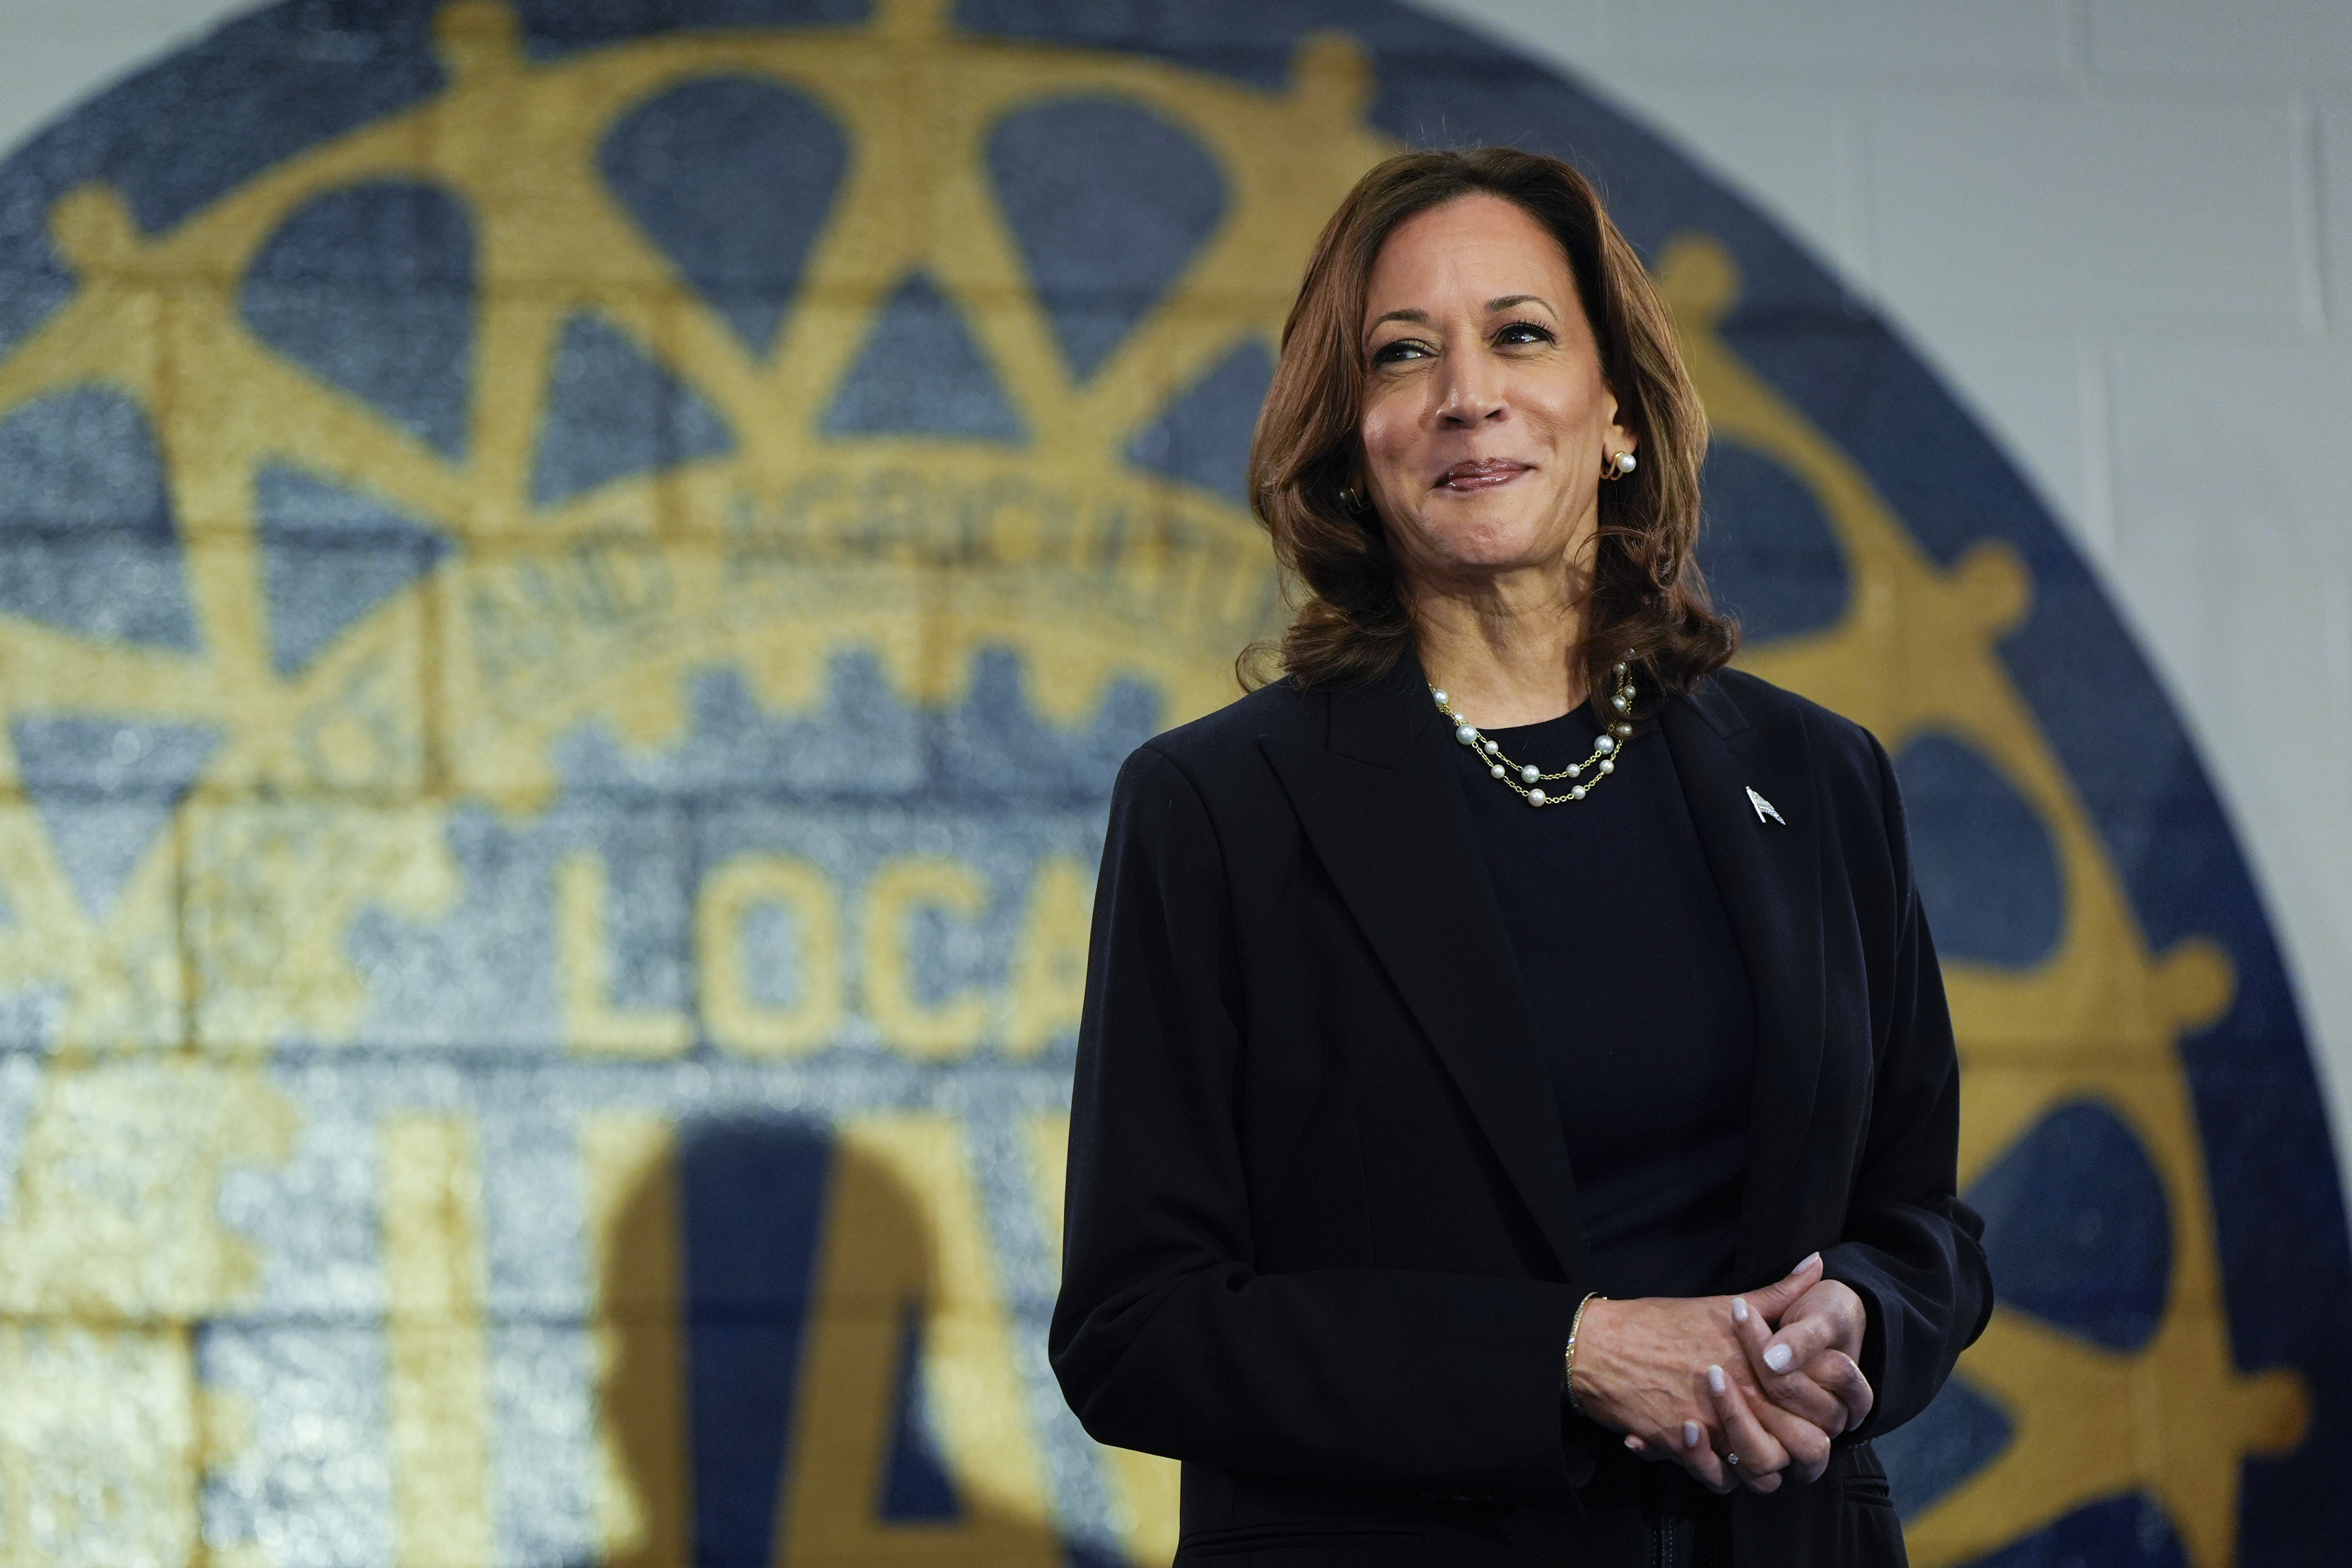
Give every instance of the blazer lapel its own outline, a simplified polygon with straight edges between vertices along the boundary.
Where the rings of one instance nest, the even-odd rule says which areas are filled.
[[[1418,660],[1410,657],[1379,683],[1330,695],[1328,745],[1282,733],[1259,737],[1318,857],[1402,996],[1433,1046],[1570,1281],[1584,1272],[1583,1242],[1570,1163],[1550,1086],[1536,1050],[1530,1007],[1482,857],[1471,838],[1448,751],[1454,743],[1428,697]]]
[[[1688,700],[1668,704],[1660,717],[1698,835],[1751,978],[1759,1035],[1748,1169],[1736,1268],[1743,1288],[1759,1284],[1788,1264],[1797,1181],[1820,1075],[1825,1022],[1819,811],[1802,723],[1794,714],[1753,727],[1719,684],[1711,682]]]

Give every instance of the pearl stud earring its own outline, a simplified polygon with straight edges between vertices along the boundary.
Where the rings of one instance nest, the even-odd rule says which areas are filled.
[[[1630,450],[1617,454],[1604,461],[1601,477],[1605,479],[1613,480],[1621,479],[1633,471],[1637,466],[1637,461],[1633,453]]]

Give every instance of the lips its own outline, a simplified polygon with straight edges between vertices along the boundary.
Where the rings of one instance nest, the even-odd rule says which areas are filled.
[[[1494,488],[1506,483],[1530,469],[1528,465],[1504,459],[1495,458],[1457,463],[1439,476],[1433,488],[1462,491],[1472,491]]]

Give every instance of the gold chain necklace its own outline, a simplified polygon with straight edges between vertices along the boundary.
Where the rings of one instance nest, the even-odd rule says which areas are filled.
[[[1452,708],[1446,691],[1432,687],[1431,693],[1437,708],[1454,724],[1454,740],[1474,749],[1487,764],[1489,775],[1521,795],[1532,807],[1583,799],[1600,778],[1613,773],[1620,746],[1633,731],[1628,718],[1635,691],[1628,663],[1621,660],[1614,668],[1617,686],[1609,701],[1617,719],[1597,738],[1593,751],[1585,758],[1548,774],[1533,764],[1518,764],[1502,753],[1498,742],[1484,734]],[[1576,781],[1562,794],[1552,794],[1541,785],[1562,780]],[[1582,777],[1589,771],[1594,775],[1590,781]]]

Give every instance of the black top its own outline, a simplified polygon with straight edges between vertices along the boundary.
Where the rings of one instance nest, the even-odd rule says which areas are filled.
[[[1630,738],[1612,776],[1584,773],[1588,796],[1536,808],[1488,773],[1488,764],[1457,745],[1463,792],[1522,972],[1574,1171],[1594,1289],[1611,1297],[1696,1296],[1731,1291],[1748,1149],[1758,1032],[1748,972],[1691,818],[1671,750],[1652,726]],[[1589,707],[1545,723],[1486,731],[1509,758],[1551,772],[1591,754],[1600,726]],[[1543,786],[1557,795],[1570,787],[1566,780]]]

